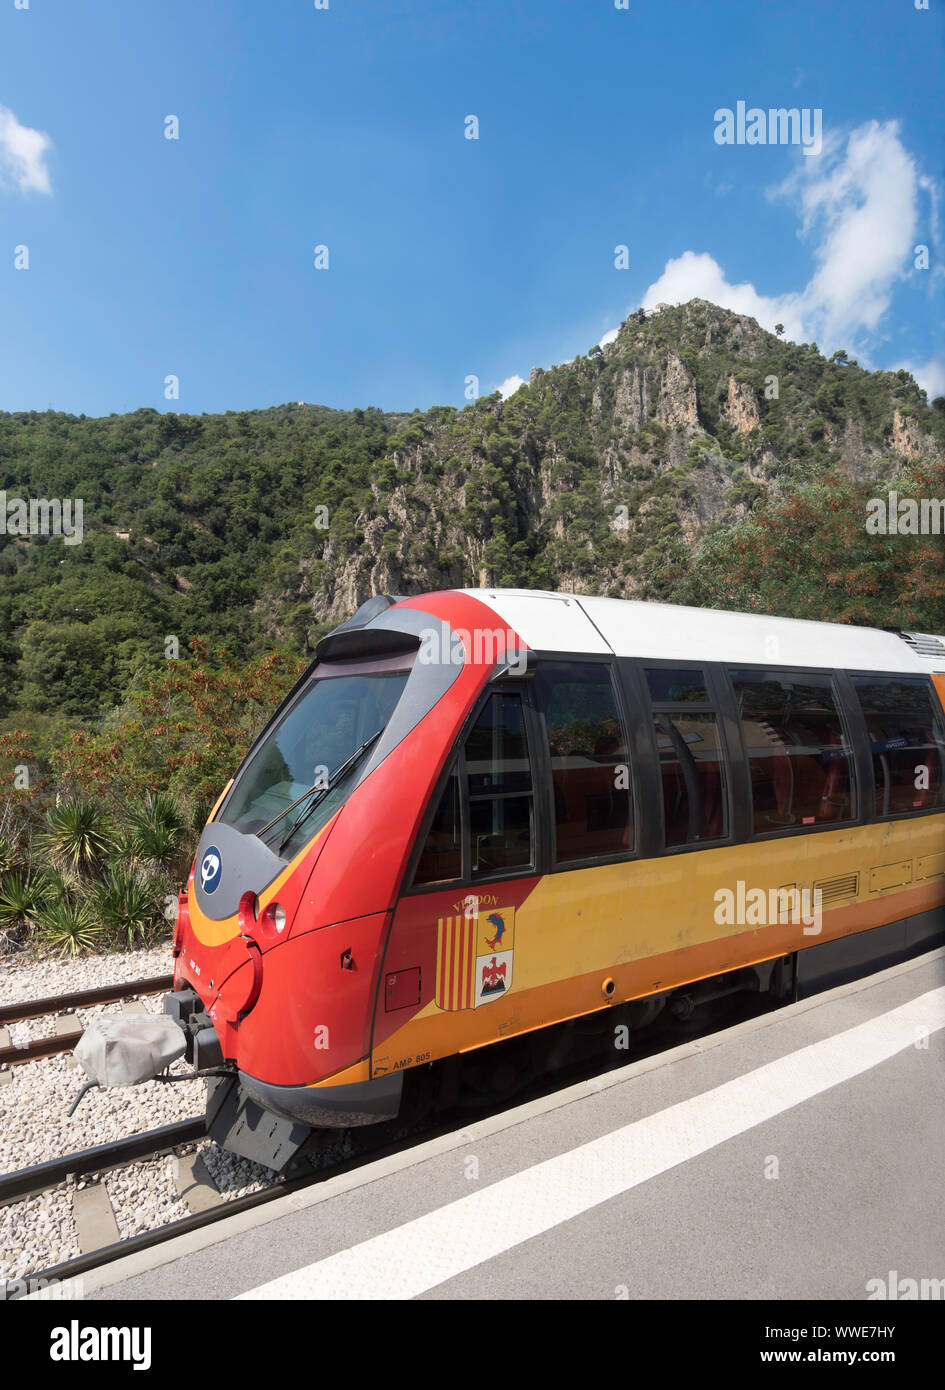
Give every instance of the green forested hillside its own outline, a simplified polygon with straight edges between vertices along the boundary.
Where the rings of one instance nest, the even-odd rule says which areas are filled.
[[[901,495],[945,497],[945,401],[930,406],[908,373],[870,373],[838,356],[828,362],[813,345],[787,344],[745,319],[699,300],[627,320],[615,342],[563,366],[539,372],[512,399],[482,398],[462,411],[447,407],[401,415],[303,405],[199,417],[141,411],[99,420],[46,412],[0,414],[0,488],[12,497],[83,498],[85,536],[78,546],[54,537],[0,535],[0,721],[39,728],[47,719],[97,721],[165,666],[166,639],[176,638],[185,657],[195,637],[226,647],[239,660],[275,647],[302,658],[318,634],[374,591],[408,592],[479,583],[549,587],[945,631],[942,537],[875,537],[865,531],[865,501],[895,487]]]
[[[308,604],[300,615],[287,600],[301,557],[311,555],[326,535],[310,526],[315,495],[340,529],[371,496],[370,483],[396,421],[375,410],[348,412],[286,406],[266,411],[191,418],[144,410],[100,420],[54,413],[0,414],[0,484],[10,497],[83,498],[84,540],[73,547],[53,537],[0,537],[0,639],[3,643],[0,707],[86,716],[97,714],[118,701],[137,673],[164,665],[166,636],[178,637],[183,654],[193,636],[202,635],[243,655],[279,639],[302,646],[315,618]],[[265,612],[258,605],[264,594],[271,600]]]

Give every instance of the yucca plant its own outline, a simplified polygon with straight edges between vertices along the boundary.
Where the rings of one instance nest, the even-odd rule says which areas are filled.
[[[118,865],[127,866],[133,863],[137,857],[135,838],[132,831],[119,827],[112,831],[108,848],[106,862],[107,866]]]
[[[190,828],[197,838],[200,835],[207,821],[214,802],[206,797],[198,795],[192,801],[190,807]]]
[[[169,868],[175,866],[185,848],[187,828],[184,816],[173,797],[166,793],[149,793],[143,802],[131,808],[127,816],[129,838],[136,858],[152,861]]]
[[[0,930],[9,931],[20,926],[29,926],[43,901],[48,884],[42,876],[24,871],[14,871],[0,875]]]
[[[99,806],[91,800],[73,800],[53,806],[48,813],[45,830],[37,837],[40,848],[47,851],[55,862],[78,872],[90,872],[106,858],[110,843],[110,830],[107,818]]]
[[[45,899],[77,897],[82,895],[83,879],[77,872],[71,869],[50,868],[43,872],[43,895]]]
[[[88,902],[82,899],[54,896],[44,900],[38,909],[35,917],[40,943],[50,951],[61,956],[70,955],[74,957],[84,951],[93,951],[100,943],[102,928],[96,921]]]
[[[166,889],[163,880],[156,875],[141,877],[131,868],[117,864],[113,864],[104,871],[100,881],[93,885],[87,894],[86,903],[108,941],[130,949],[137,945],[149,943],[165,923],[162,911]]]
[[[0,835],[0,878],[23,866],[24,862],[23,852],[17,840],[10,836]]]

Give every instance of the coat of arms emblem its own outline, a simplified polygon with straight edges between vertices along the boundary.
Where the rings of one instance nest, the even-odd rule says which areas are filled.
[[[511,987],[514,949],[514,906],[482,911],[477,917],[462,915],[440,918],[437,923],[436,1005],[441,1009],[451,1011],[475,1008],[504,996]]]

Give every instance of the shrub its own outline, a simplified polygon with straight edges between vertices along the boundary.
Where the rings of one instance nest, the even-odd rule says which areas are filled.
[[[154,874],[142,876],[132,868],[115,864],[106,869],[101,878],[89,890],[85,901],[101,931],[109,943],[127,949],[152,943],[166,923],[163,913],[166,884],[160,876]]]
[[[148,793],[144,800],[130,809],[127,816],[128,830],[123,840],[130,845],[134,857],[153,862],[169,870],[176,869],[182,857],[186,857],[189,846],[188,827],[183,813],[174,798],[166,792]]]
[[[47,817],[46,828],[38,837],[39,847],[49,853],[55,863],[80,872],[91,871],[107,857],[110,843],[109,824],[104,814],[94,801],[77,799],[51,807]]]
[[[5,949],[14,950],[24,945],[27,936],[41,907],[47,885],[42,875],[19,870],[4,874],[0,882],[0,943]]]
[[[36,913],[36,926],[40,943],[54,954],[75,956],[85,951],[92,951],[99,946],[103,932],[101,927],[96,922],[89,903],[82,899],[54,896],[43,901]]]

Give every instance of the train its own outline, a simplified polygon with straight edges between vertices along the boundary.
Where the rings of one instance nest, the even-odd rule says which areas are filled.
[[[568,593],[479,588],[406,597],[375,595],[318,643],[314,660],[264,728],[210,813],[179,905],[174,934],[174,987],[163,1007],[184,1034],[187,1058],[207,1083],[210,1135],[235,1152],[281,1170],[314,1134],[402,1117],[407,1086],[480,1059],[486,1078],[542,1066],[543,1044],[561,1025],[610,1027],[618,1017],[641,1029],[659,1016],[684,1019],[726,993],[748,990],[786,999],[931,948],[945,940],[945,637]]]

